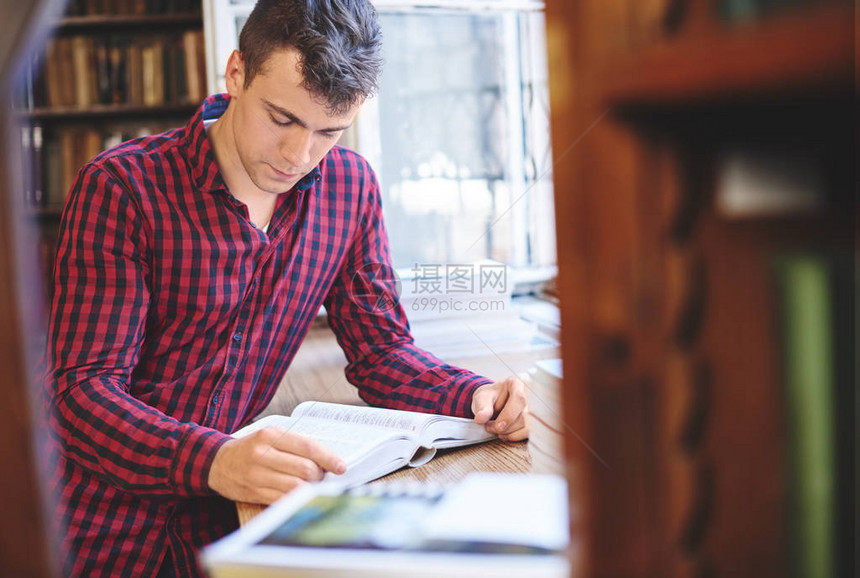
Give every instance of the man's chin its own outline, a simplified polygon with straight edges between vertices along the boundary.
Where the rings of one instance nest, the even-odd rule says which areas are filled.
[[[264,192],[272,194],[281,194],[290,190],[295,186],[299,179],[280,179],[267,176],[262,178],[253,178],[251,179],[257,188]]]

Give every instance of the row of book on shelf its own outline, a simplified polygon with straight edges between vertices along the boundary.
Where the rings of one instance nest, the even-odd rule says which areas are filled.
[[[68,4],[66,15],[71,17],[86,16],[117,15],[143,15],[192,13],[200,11],[201,4],[199,0],[71,0]]]
[[[172,35],[132,38],[111,35],[105,36],[74,35],[54,37],[47,44],[44,58],[32,62],[25,81],[19,89],[18,106],[24,109],[47,107],[52,108],[87,108],[97,105],[121,104],[143,106],[200,102],[207,92],[204,41],[202,31],[195,29]]]

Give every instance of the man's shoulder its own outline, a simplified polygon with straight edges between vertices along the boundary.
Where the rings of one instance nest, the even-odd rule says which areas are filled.
[[[168,131],[153,135],[142,136],[125,141],[104,151],[92,159],[90,164],[99,167],[109,167],[118,169],[124,172],[134,165],[141,168],[164,162],[165,158],[173,153],[184,141],[184,128],[176,128]]]
[[[321,167],[324,179],[328,181],[329,185],[336,183],[339,187],[356,187],[360,190],[364,190],[368,186],[374,187],[376,180],[376,176],[369,162],[360,154],[353,150],[336,144],[325,157]]]
[[[345,166],[356,167],[363,171],[368,171],[372,170],[368,161],[359,153],[351,149],[341,145],[335,145],[326,156],[326,162],[331,166]]]

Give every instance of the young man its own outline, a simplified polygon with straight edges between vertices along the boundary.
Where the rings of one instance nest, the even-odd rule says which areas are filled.
[[[375,13],[368,0],[260,0],[242,31],[239,50],[230,55],[226,73],[228,94],[209,97],[186,128],[126,143],[99,155],[80,172],[65,208],[55,270],[55,292],[50,321],[46,391],[56,463],[51,486],[59,496],[67,575],[197,575],[195,550],[237,527],[233,501],[270,503],[299,484],[320,479],[326,471],[342,473],[345,465],[322,446],[295,434],[271,428],[238,440],[228,436],[266,407],[322,303],[348,361],[347,376],[368,404],[472,417],[508,441],[527,438],[524,384],[514,378],[497,383],[444,363],[413,345],[402,307],[376,308],[349,291],[356,274],[388,303],[396,303],[378,188],[373,172],[361,157],[334,144],[375,86],[380,66],[380,38]]]

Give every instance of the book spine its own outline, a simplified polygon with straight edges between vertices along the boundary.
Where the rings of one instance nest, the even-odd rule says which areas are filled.
[[[46,89],[45,84],[45,77],[44,73],[45,59],[44,55],[34,54],[31,65],[31,74],[32,82],[29,88],[32,99],[28,104],[29,109],[46,106],[47,102],[45,93]]]
[[[43,134],[43,129],[40,123],[34,123],[32,127],[32,132],[31,153],[28,170],[31,177],[32,203],[36,206],[42,206],[45,201],[41,166],[44,158],[43,153],[43,145],[44,141]]]
[[[781,258],[777,263],[777,281],[780,288],[787,426],[789,444],[790,532],[793,547],[789,549],[794,559],[790,565],[798,578],[834,578],[835,489],[834,388],[834,351],[832,293],[829,265],[824,258],[813,256],[794,256]]]
[[[56,207],[61,205],[65,197],[65,192],[62,188],[63,184],[63,155],[59,139],[59,135],[55,133],[52,138],[46,138],[44,146],[44,156],[45,162],[43,168],[43,179],[45,191],[45,204]]]
[[[58,43],[60,39],[52,39],[47,42],[42,76],[45,78],[44,84],[46,89],[46,100],[45,104],[50,107],[60,106],[61,102],[59,67],[59,57],[58,53],[59,49]]]
[[[91,83],[90,78],[93,70],[91,54],[91,40],[84,36],[76,36],[71,39],[72,55],[74,70],[75,106],[82,108],[86,108],[92,103],[89,91]]]
[[[20,127],[21,147],[21,153],[24,159],[28,161],[32,161],[32,128],[29,124],[25,124]],[[34,204],[32,190],[33,188],[29,172],[24,172],[22,182],[24,201],[24,206],[29,206]]]
[[[182,47],[184,51],[184,57],[186,80],[186,84],[188,99],[191,103],[198,104],[202,99],[202,89],[199,83],[199,64],[197,58],[196,31],[187,31],[183,34],[182,41]]]
[[[111,43],[109,50],[110,74],[110,91],[111,97],[109,101],[114,104],[119,104],[127,102],[126,69],[126,46],[124,42],[118,39],[114,39]]]
[[[109,50],[107,38],[100,38],[96,40],[94,49],[95,55],[95,71],[97,90],[97,102],[101,104],[107,104],[111,102],[110,68]]]
[[[128,64],[127,68],[128,80],[128,102],[131,104],[140,105],[144,103],[143,90],[143,77],[142,46],[137,42],[130,44],[128,51]]]

